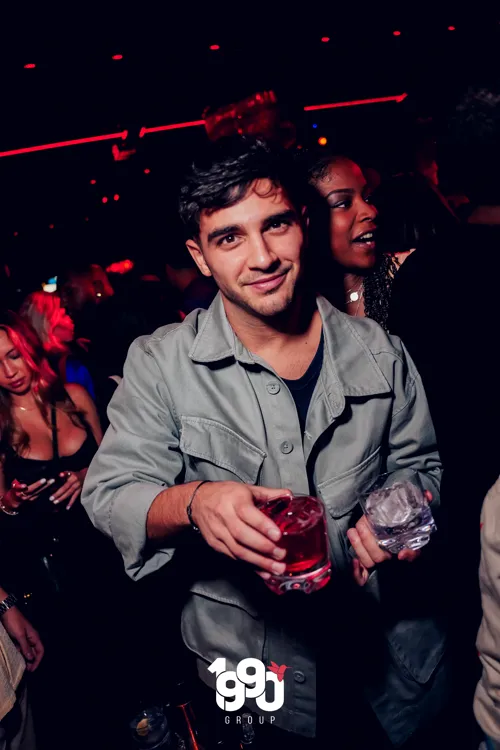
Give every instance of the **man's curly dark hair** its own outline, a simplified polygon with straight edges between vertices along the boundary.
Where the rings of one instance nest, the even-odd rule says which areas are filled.
[[[189,237],[197,238],[199,234],[200,218],[203,211],[212,212],[234,205],[242,199],[253,182],[260,179],[268,179],[274,188],[283,188],[298,211],[304,204],[305,198],[300,178],[291,156],[288,152],[276,145],[268,143],[262,139],[241,136],[222,139],[209,145],[201,157],[192,163],[180,191],[179,212]]]

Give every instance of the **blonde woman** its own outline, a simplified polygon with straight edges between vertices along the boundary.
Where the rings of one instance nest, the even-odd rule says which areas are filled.
[[[40,735],[45,734],[47,747],[60,748],[53,735],[63,738],[67,723],[81,723],[80,707],[88,692],[89,674],[96,671],[101,660],[100,633],[96,626],[97,614],[85,603],[91,600],[99,601],[95,608],[101,622],[104,618],[105,601],[103,591],[110,562],[101,556],[101,537],[93,528],[79,500],[83,480],[102,437],[98,416],[93,401],[85,389],[76,384],[63,384],[48,364],[40,339],[25,320],[10,312],[0,317],[0,575],[4,588],[18,597],[47,647],[43,678],[33,681],[33,703],[40,721]],[[52,706],[57,706],[55,723]]]

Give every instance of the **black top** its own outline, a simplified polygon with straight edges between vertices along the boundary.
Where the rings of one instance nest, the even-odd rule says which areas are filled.
[[[50,559],[55,565],[57,557],[61,562],[60,567],[74,580],[74,568],[80,566],[89,548],[89,542],[92,525],[79,501],[66,513],[66,501],[56,506],[48,498],[66,481],[58,476],[63,471],[78,471],[88,467],[98,446],[89,426],[84,425],[86,437],[79,449],[71,455],[59,455],[56,408],[51,407],[53,454],[50,459],[43,460],[21,457],[12,448],[6,452],[4,464],[5,482],[7,488],[14,479],[29,485],[42,478],[56,479],[56,483],[49,486],[32,502],[24,503],[17,516],[0,515],[0,542],[1,548],[0,563],[6,584],[19,596],[27,591],[45,594],[47,590],[47,579],[53,577],[53,572],[45,570],[46,561]]]
[[[95,439],[88,425],[84,426],[86,437],[79,449],[71,455],[60,455],[58,442],[56,409],[52,406],[51,413],[53,456],[49,459],[37,459],[22,457],[11,448],[6,454],[4,466],[5,486],[9,487],[14,479],[29,485],[44,477],[48,480],[52,478],[56,479],[61,471],[78,471],[88,467],[98,447]]]
[[[319,346],[316,353],[309,367],[306,372],[301,378],[293,380],[283,379],[284,382],[288,387],[294,399],[298,414],[302,432],[304,434],[307,415],[312,396],[322,368],[324,351],[324,335],[322,330]]]

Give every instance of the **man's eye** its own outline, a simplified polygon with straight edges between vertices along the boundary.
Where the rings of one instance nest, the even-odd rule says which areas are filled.
[[[236,235],[232,234],[225,236],[219,240],[218,244],[219,246],[224,245],[228,245],[233,244],[236,240]]]
[[[277,230],[286,228],[291,225],[290,224],[290,223],[284,220],[281,219],[279,220],[274,221],[269,225],[268,229],[273,229]]]

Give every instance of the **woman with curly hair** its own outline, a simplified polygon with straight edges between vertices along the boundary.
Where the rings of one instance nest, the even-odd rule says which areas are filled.
[[[371,191],[360,167],[347,157],[328,154],[314,160],[308,170],[308,181],[315,190],[310,206],[311,240],[321,259],[318,277],[319,289],[335,306],[351,315],[370,317],[386,329],[393,278],[400,264],[393,256],[377,253],[375,237],[377,210],[371,201]],[[329,237],[329,247],[325,247],[325,237]]]

